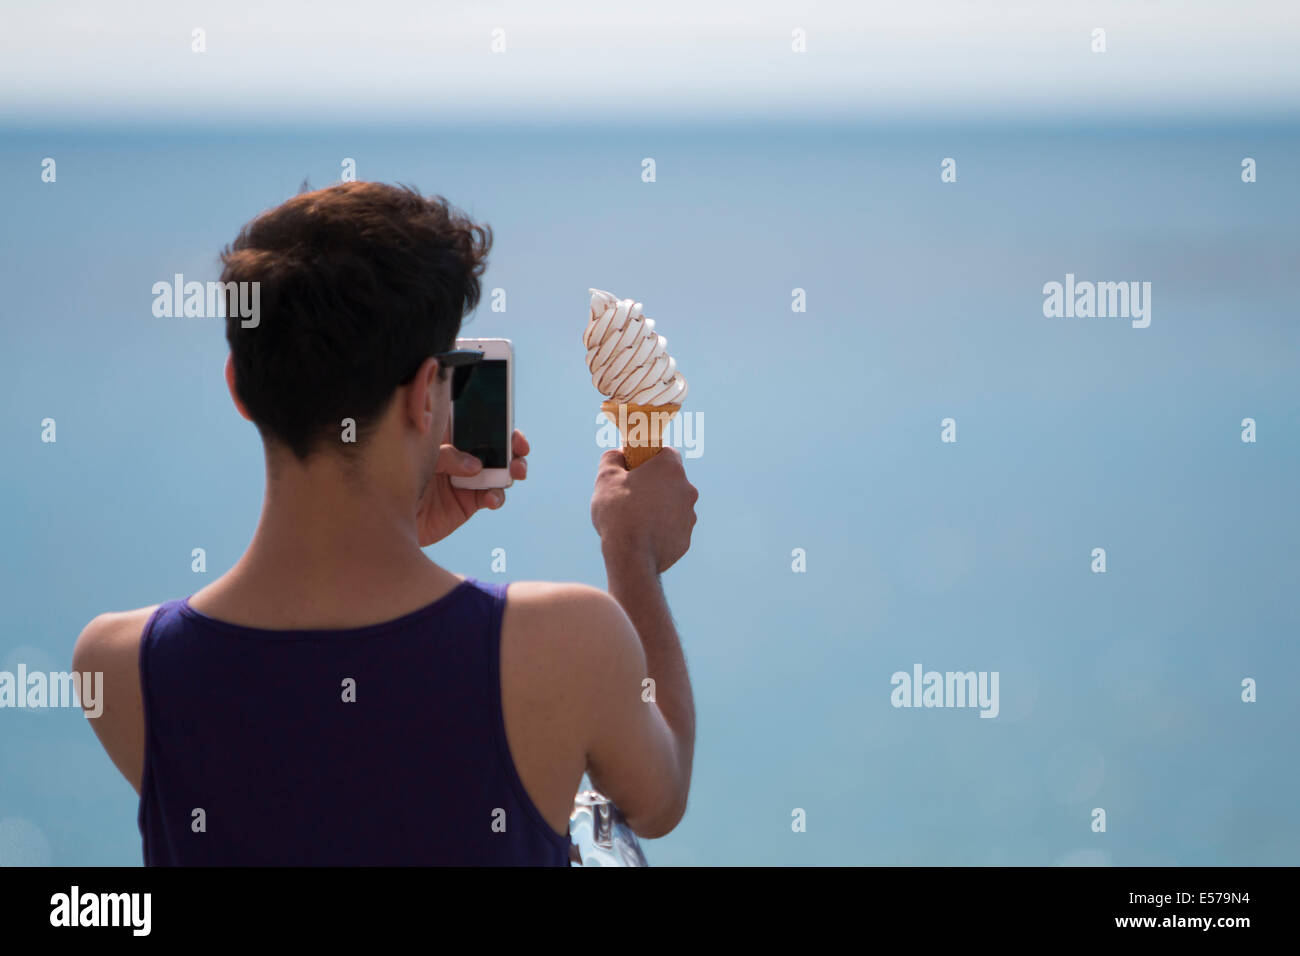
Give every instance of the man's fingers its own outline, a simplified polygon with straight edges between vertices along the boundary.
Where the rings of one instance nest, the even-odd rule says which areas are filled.
[[[482,470],[482,462],[475,456],[461,451],[449,444],[444,444],[440,448],[436,466],[436,472],[445,474],[466,477],[476,474]]]
[[[503,489],[488,489],[478,491],[476,498],[476,503],[479,508],[486,508],[490,510],[494,510],[501,507],[504,503],[505,497],[505,493]]]
[[[510,466],[510,474],[513,479],[518,480],[524,480],[527,476],[527,458],[517,457],[512,459]]]
[[[621,449],[609,449],[602,454],[598,467],[598,476],[604,473],[616,470],[623,471],[627,471],[627,463],[624,455]]]
[[[515,430],[512,437],[512,455],[518,458],[522,458],[528,455],[530,451],[530,446],[523,433],[519,430]]]
[[[670,446],[665,446],[641,467],[650,467],[656,470],[664,470],[673,469],[679,471],[684,471],[684,465],[680,453],[674,448]]]

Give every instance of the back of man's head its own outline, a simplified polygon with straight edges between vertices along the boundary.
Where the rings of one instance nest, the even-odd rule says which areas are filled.
[[[370,429],[399,385],[408,382],[428,356],[452,348],[463,318],[478,304],[482,271],[492,239],[490,228],[475,223],[441,197],[424,198],[412,188],[354,181],[304,193],[254,218],[222,253],[224,283],[259,282],[259,322],[245,326],[237,309],[227,308],[227,334],[238,397],[268,445],[282,446],[303,462],[326,441],[337,446],[345,417],[356,422],[356,447],[363,447]]]

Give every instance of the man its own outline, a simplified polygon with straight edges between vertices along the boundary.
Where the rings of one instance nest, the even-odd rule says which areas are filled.
[[[504,491],[453,489],[449,477],[478,472],[481,463],[446,443],[453,377],[437,356],[452,350],[463,317],[475,307],[491,233],[443,201],[403,188],[356,182],[302,194],[252,220],[223,254],[223,283],[260,282],[258,322],[228,308],[226,379],[237,410],[258,427],[265,447],[267,493],[249,549],[228,572],[187,599],[94,618],[76,641],[74,670],[104,673],[104,712],[92,725],[109,755],[138,793],[145,864],[564,864],[568,858],[567,819],[583,773],[621,808],[635,833],[656,838],[673,830],[686,809],[694,742],[693,702],[680,645],[658,578],[688,550],[697,494],[671,448],[632,472],[615,450],[601,457],[590,511],[605,556],[609,593],[581,584],[522,582],[494,587],[446,571],[422,552],[482,509],[502,507]],[[526,478],[528,442],[516,432],[512,476]],[[355,442],[343,441],[345,418],[355,422]]]

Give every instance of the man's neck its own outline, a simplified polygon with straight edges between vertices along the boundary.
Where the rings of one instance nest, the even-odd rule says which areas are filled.
[[[277,629],[300,627],[351,627],[388,620],[427,605],[455,586],[459,579],[430,561],[418,545],[415,500],[406,501],[407,494],[361,473],[351,473],[324,463],[310,468],[281,468],[268,480],[262,514],[250,545],[233,569],[190,599],[196,609],[227,621]]]
[[[376,567],[389,572],[395,564],[409,563],[421,556],[416,527],[416,499],[397,500],[401,492],[361,475],[346,475],[322,466],[314,470],[296,469],[268,478],[263,510],[248,553],[269,568],[290,566],[326,575],[334,573],[355,574],[359,568]]]

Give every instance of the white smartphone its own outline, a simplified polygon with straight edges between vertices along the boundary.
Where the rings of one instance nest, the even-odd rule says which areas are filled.
[[[452,443],[458,449],[473,454],[483,462],[483,469],[472,477],[451,477],[452,486],[472,489],[505,488],[513,483],[509,469],[512,458],[513,410],[513,350],[510,340],[502,338],[457,338],[455,349],[470,349],[483,352],[483,359],[475,365],[461,395],[452,403]]]

